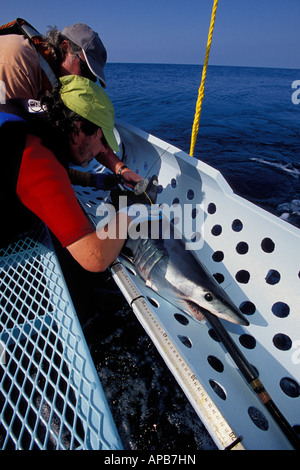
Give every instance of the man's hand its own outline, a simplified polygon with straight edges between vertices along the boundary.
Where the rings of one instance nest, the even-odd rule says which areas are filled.
[[[132,170],[126,167],[122,170],[120,175],[125,185],[131,188],[134,188],[135,184],[142,179],[142,177]]]

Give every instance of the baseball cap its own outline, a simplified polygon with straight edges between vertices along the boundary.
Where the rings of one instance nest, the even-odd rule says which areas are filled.
[[[62,34],[73,42],[82,49],[84,56],[89,68],[92,72],[99,80],[102,86],[106,88],[106,82],[104,72],[103,70],[107,59],[107,52],[98,34],[87,25],[83,23],[77,23],[70,26],[67,26],[63,29]]]
[[[59,91],[62,100],[66,107],[73,111],[82,117],[88,120],[101,128],[105,138],[112,150],[116,151],[116,152],[120,150],[114,134],[114,110],[112,102],[101,87],[87,78],[76,75],[68,75],[59,78],[62,86]]]

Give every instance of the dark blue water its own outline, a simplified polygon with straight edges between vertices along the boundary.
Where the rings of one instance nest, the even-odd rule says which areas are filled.
[[[194,156],[219,169],[236,192],[272,212],[276,213],[278,206],[283,203],[290,203],[294,199],[299,199],[300,155],[300,105],[293,104],[292,95],[296,90],[291,88],[293,82],[300,79],[300,70],[238,67],[226,67],[208,66],[199,130]],[[107,91],[115,106],[116,116],[165,140],[185,151],[189,152],[195,109],[202,72],[202,66],[138,64],[108,64],[106,73],[108,84]]]
[[[300,70],[224,67],[208,67],[205,92],[200,122],[200,127],[194,155],[221,171],[236,192],[279,216],[282,212],[293,223],[300,226],[300,186],[300,105],[292,104],[292,82],[300,79]],[[125,449],[183,452],[193,452],[204,449],[213,449],[214,445],[142,328],[112,281],[97,275],[92,275],[80,280],[81,299],[77,300],[85,333]],[[115,106],[116,116],[188,152],[190,148],[191,133],[202,70],[201,66],[164,65],[109,64],[106,70],[108,86],[107,91]]]

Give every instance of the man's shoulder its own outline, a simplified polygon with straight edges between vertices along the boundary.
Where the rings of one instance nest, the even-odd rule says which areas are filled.
[[[31,44],[28,38],[21,34],[7,34],[3,35],[0,35],[0,42],[1,48],[5,43],[5,47],[15,52],[26,50],[34,50],[35,52],[35,47]]]
[[[32,151],[39,159],[45,159],[49,161],[56,166],[56,165],[60,167],[61,167],[61,164],[60,164],[55,156],[54,152],[43,142],[43,138],[31,130],[27,135],[25,151],[28,150]]]
[[[2,64],[13,65],[21,67],[26,66],[31,67],[38,65],[39,67],[39,58],[38,53],[34,45],[30,43],[29,39],[22,35],[11,34],[13,35],[6,35],[0,36],[0,63]]]

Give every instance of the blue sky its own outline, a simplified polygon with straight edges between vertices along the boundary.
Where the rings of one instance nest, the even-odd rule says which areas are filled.
[[[108,62],[176,63],[189,64],[203,64],[211,15],[213,0],[59,0],[1,0],[1,25],[18,17],[25,18],[43,34],[49,25],[55,25],[59,28],[78,22],[86,23],[98,32],[108,51]],[[209,65],[232,65],[289,68],[300,68],[300,0],[219,0]]]

